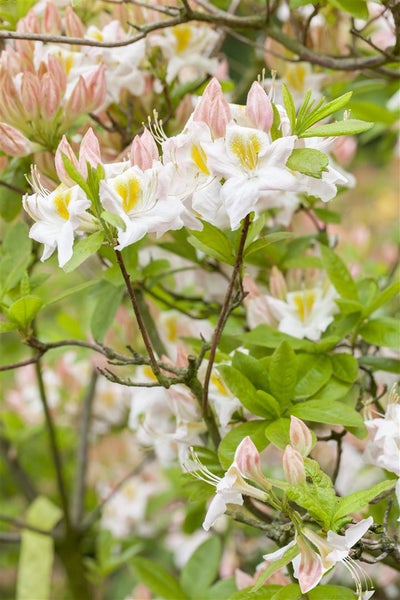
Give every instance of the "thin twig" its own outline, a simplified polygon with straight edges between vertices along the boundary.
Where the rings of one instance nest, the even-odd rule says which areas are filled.
[[[44,410],[45,417],[49,438],[51,452],[56,474],[57,485],[64,515],[65,522],[67,530],[71,530],[71,525],[69,503],[65,485],[63,471],[61,455],[57,439],[56,432],[48,402],[43,378],[40,361],[35,363],[35,368],[41,402]]]
[[[98,373],[94,370],[92,374],[86,394],[83,402],[81,418],[80,424],[79,441],[77,452],[76,469],[76,474],[72,507],[72,522],[78,528],[82,520],[83,513],[86,478],[88,462],[89,434],[92,412],[96,389],[96,385],[98,377]]]
[[[206,415],[208,408],[208,397],[209,385],[217,348],[227,319],[232,309],[232,302],[235,285],[241,268],[243,257],[243,252],[250,224],[250,215],[245,218],[237,252],[237,255],[230,281],[224,300],[217,324],[214,333],[211,344],[208,365],[204,380],[202,407],[203,416]]]
[[[6,365],[0,366],[0,372],[3,371],[11,370],[21,368],[29,365],[37,363],[43,355],[43,352],[39,352],[38,354],[31,358],[26,360]]]
[[[17,193],[21,195],[24,195],[26,192],[26,190],[18,187],[3,180],[0,180],[0,186],[6,187],[8,189]]]
[[[53,537],[52,532],[48,530],[44,530],[38,527],[31,525],[30,524],[15,518],[11,517],[7,515],[0,514],[0,521],[7,523],[19,529],[26,529],[33,532]]]
[[[4,436],[0,434],[0,453],[11,473],[14,480],[18,485],[26,499],[30,503],[37,497],[38,493],[31,479],[22,466],[18,458],[16,451],[12,446],[9,440]]]

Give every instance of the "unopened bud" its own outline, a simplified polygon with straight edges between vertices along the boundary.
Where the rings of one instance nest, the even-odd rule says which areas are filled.
[[[255,445],[249,436],[247,436],[242,441],[237,448],[234,460],[241,475],[247,479],[256,482],[265,488],[270,488],[271,486],[262,472],[260,462],[260,455]]]
[[[291,485],[303,483],[306,479],[306,474],[304,464],[304,460],[301,454],[291,446],[287,444],[283,457],[283,469],[285,478],[287,482]]]
[[[159,152],[155,140],[149,131],[145,127],[143,134],[135,137],[132,143],[130,155],[131,164],[139,166],[143,170],[149,169],[152,167],[153,161],[159,159]]]
[[[43,17],[43,27],[44,33],[56,35],[61,34],[62,28],[62,22],[60,14],[56,6],[52,2],[47,2],[45,6]]]
[[[271,128],[273,120],[273,110],[271,102],[267,94],[259,82],[254,82],[251,87],[247,97],[246,110],[245,108],[246,115],[254,126],[266,132],[269,132]]]
[[[285,300],[287,293],[287,288],[285,280],[281,272],[277,267],[273,266],[271,270],[270,280],[269,281],[269,285],[270,291],[272,296],[281,300]]]
[[[84,25],[79,17],[72,8],[71,6],[67,6],[65,10],[65,25],[66,35],[70,37],[74,37],[83,38],[85,31]]]
[[[304,422],[296,417],[292,415],[290,418],[290,440],[292,447],[300,453],[304,457],[308,456],[312,449],[314,444],[311,432]]]
[[[0,123],[0,149],[9,156],[20,157],[29,155],[33,150],[33,146],[29,140],[13,127],[5,123]]]
[[[223,94],[221,86],[217,79],[213,78],[205,90],[193,113],[193,120],[205,122],[209,126],[214,138],[224,137],[227,125],[232,119],[229,105]]]

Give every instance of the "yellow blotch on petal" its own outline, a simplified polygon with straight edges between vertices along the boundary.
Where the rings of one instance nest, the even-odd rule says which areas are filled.
[[[205,152],[200,145],[193,145],[191,151],[191,157],[193,161],[199,170],[206,175],[211,174],[207,166],[207,157]]]
[[[288,67],[285,73],[285,77],[290,88],[298,92],[303,92],[305,85],[305,80],[307,72],[305,65],[297,64],[299,65],[292,65]]]
[[[304,323],[310,315],[316,298],[314,290],[305,290],[294,295],[294,300],[300,320]]]
[[[68,206],[70,202],[71,198],[71,191],[64,191],[54,194],[54,204],[57,212],[63,219],[68,220],[70,215],[69,216]]]
[[[228,391],[226,387],[219,377],[216,375],[212,375],[211,380],[211,381],[215,386],[220,394],[225,396],[229,395]]]
[[[153,381],[157,381],[157,379],[153,372],[152,368],[149,366],[147,365],[143,367],[143,372],[144,376]]]
[[[192,35],[190,26],[186,25],[177,26],[172,28],[172,32],[176,39],[176,49],[177,53],[181,53],[186,49],[190,42]]]
[[[243,167],[252,170],[256,167],[259,153],[261,149],[261,143],[257,135],[253,134],[247,137],[236,134],[232,137],[230,145],[232,151],[239,160]]]
[[[139,180],[133,177],[118,181],[115,186],[115,190],[122,199],[122,203],[124,211],[128,213],[132,210],[141,198],[141,188]]]

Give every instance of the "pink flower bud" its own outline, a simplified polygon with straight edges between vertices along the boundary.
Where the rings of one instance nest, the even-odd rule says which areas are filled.
[[[313,440],[311,432],[304,422],[292,415],[290,418],[291,419],[290,426],[290,441],[293,448],[295,449],[304,457],[308,456],[311,451],[313,447]]]
[[[67,6],[65,10],[65,25],[66,35],[70,37],[74,37],[83,38],[85,31],[84,25],[79,17],[72,8],[71,6]]]
[[[57,35],[61,34],[62,28],[62,24],[61,17],[57,8],[52,2],[47,2],[45,7],[42,24],[44,33],[50,34]]]
[[[247,116],[254,126],[266,132],[269,132],[273,121],[273,112],[272,105],[268,96],[264,89],[258,82],[254,82],[251,87],[247,97],[247,102],[245,112]]]
[[[92,129],[93,128],[89,128],[83,138],[80,146],[79,155],[79,169],[82,175],[86,178],[87,176],[87,163],[89,163],[92,167],[96,168],[98,164],[101,164],[101,156],[99,143],[97,138]]]
[[[143,133],[141,136],[137,135],[133,140],[130,155],[131,164],[139,166],[143,170],[149,169],[152,167],[153,161],[159,159],[159,152],[155,140],[149,131],[145,128]]]
[[[345,166],[349,164],[353,158],[356,152],[358,143],[356,138],[353,136],[343,136],[335,138],[333,145],[333,153],[336,159],[340,164]]]
[[[27,72],[22,74],[21,83],[21,101],[24,108],[25,115],[34,121],[39,115],[40,105],[40,83],[38,79],[34,74]]]
[[[283,457],[283,469],[285,478],[287,482],[291,485],[302,483],[306,480],[306,476],[303,457],[298,451],[291,446],[287,444]]]
[[[52,54],[49,54],[48,59],[48,71],[53,78],[57,83],[59,87],[61,97],[64,96],[67,84],[67,78],[64,67],[60,59],[56,56]]]
[[[213,78],[208,85],[205,90],[193,113],[193,121],[204,121],[209,127],[214,137],[224,137],[227,125],[232,119],[229,105],[223,94],[221,86],[217,79]]]
[[[99,109],[104,102],[106,97],[107,89],[104,64],[101,64],[98,68],[87,77],[85,81],[88,92],[88,100],[89,102],[88,111],[95,110]]]
[[[64,111],[66,119],[66,122],[72,122],[86,111],[88,106],[88,92],[86,84],[84,79],[82,75],[80,75],[78,80],[73,89],[71,94],[64,107]]]
[[[287,291],[286,283],[284,278],[281,272],[277,267],[273,266],[271,270],[271,274],[269,284],[270,291],[272,296],[279,299],[284,300],[286,299]]]
[[[57,148],[55,155],[55,166],[57,174],[61,182],[68,186],[75,185],[75,183],[68,174],[65,168],[63,160],[63,155],[65,155],[72,163],[75,168],[79,171],[79,164],[77,160],[74,152],[67,139],[64,134]]]
[[[10,156],[20,157],[29,155],[33,151],[33,147],[30,141],[15,128],[5,123],[0,123],[0,149],[6,154]]]
[[[60,105],[61,100],[60,89],[58,84],[56,80],[49,73],[45,73],[41,80],[41,109],[42,117],[46,119],[53,119]]]
[[[249,436],[247,436],[242,441],[237,448],[234,460],[241,475],[247,479],[251,480],[258,483],[262,486],[267,488],[271,487],[269,483],[262,472],[260,462],[260,455],[255,445]]]

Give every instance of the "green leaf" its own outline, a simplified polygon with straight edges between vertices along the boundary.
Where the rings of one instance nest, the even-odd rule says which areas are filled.
[[[91,198],[91,190],[88,184],[85,180],[82,175],[74,165],[72,161],[68,157],[66,154],[62,154],[61,156],[63,163],[64,168],[71,179],[84,191],[88,198]]]
[[[126,224],[122,218],[118,215],[114,213],[112,213],[108,211],[102,211],[100,215],[100,218],[104,221],[105,221],[114,227],[123,231],[126,231]]]
[[[276,399],[272,396],[263,390],[257,390],[256,395],[259,400],[265,408],[266,413],[265,418],[273,420],[281,416],[282,412],[282,408]]]
[[[329,476],[324,473],[317,462],[307,457],[304,461],[304,465],[307,477],[307,480],[300,484],[292,485],[286,489],[286,493],[290,500],[301,506],[320,524],[328,530],[331,520],[331,516],[335,510],[337,505],[337,500],[333,484]]]
[[[230,577],[221,580],[216,583],[206,591],[206,595],[204,600],[225,600],[231,596],[237,589],[234,578]]]
[[[395,358],[391,358],[376,356],[361,356],[358,360],[360,366],[365,366],[370,368],[374,371],[380,371],[380,370],[393,373],[400,374],[400,360]]]
[[[271,357],[269,372],[269,378],[272,395],[278,400],[283,407],[286,407],[293,398],[297,379],[297,361],[296,356],[290,345],[287,341],[282,341]]]
[[[229,597],[228,600],[272,600],[277,591],[283,588],[281,585],[261,585],[261,587],[256,590],[251,586],[238,591]]]
[[[373,313],[378,309],[385,304],[400,292],[400,281],[396,281],[391,284],[378,295],[365,309],[363,315],[368,316]]]
[[[181,572],[180,585],[189,598],[198,599],[204,594],[206,589],[214,582],[218,574],[219,567],[221,556],[221,543],[218,537],[212,537],[200,545],[191,556]]]
[[[323,208],[314,207],[313,210],[318,219],[325,223],[334,223],[336,224],[341,223],[341,215],[336,212]]]
[[[300,138],[321,137],[339,136],[350,135],[355,135],[371,129],[373,127],[374,123],[353,119],[347,119],[340,121],[336,121],[332,123],[312,127],[303,132],[299,136]]]
[[[330,379],[332,372],[332,366],[328,356],[322,355],[315,355],[301,354],[297,356],[298,366],[298,380],[294,392],[296,399],[304,399],[313,395],[325,385]]]
[[[353,590],[341,586],[331,585],[318,585],[318,586],[306,593],[309,600],[356,600],[357,596]]]
[[[396,350],[400,347],[400,332],[399,323],[397,319],[386,317],[371,319],[361,328],[359,332],[362,338],[371,344],[392,348]]]
[[[248,378],[257,390],[262,390],[269,394],[270,391],[268,380],[268,372],[265,366],[264,366],[256,359],[250,355],[239,352],[235,352],[232,362],[232,366],[237,369]]]
[[[233,265],[235,261],[232,245],[228,237],[218,228],[206,222],[203,222],[203,231],[190,231],[190,236],[187,241],[194,247],[203,252],[207,255],[217,259],[228,264]]]
[[[331,354],[330,358],[335,376],[337,378],[342,381],[352,383],[357,379],[358,375],[358,364],[356,359],[350,354],[339,353],[335,354]]]
[[[243,423],[242,423],[229,431],[222,440],[218,448],[218,456],[221,464],[224,470],[227,470],[233,461],[236,450],[241,441],[247,436],[251,438],[257,449],[260,453],[267,445],[268,441],[265,436],[265,428],[268,421],[262,420],[255,420]]]
[[[303,420],[308,420],[313,422],[336,425],[342,425],[348,427],[359,427],[363,425],[362,417],[352,408],[341,402],[335,401],[330,401],[326,402],[323,398],[319,400],[310,400],[294,405],[291,410],[291,414]]]
[[[265,407],[264,403],[259,398],[256,393],[256,389],[248,379],[238,370],[228,365],[221,365],[217,368],[229,389],[252,414],[264,417],[270,417],[270,412]]]
[[[50,598],[51,577],[54,554],[54,541],[50,535],[41,534],[28,530],[23,530],[22,536],[17,581],[17,600],[31,600],[35,598],[42,600],[46,600]],[[46,531],[51,531],[62,516],[61,510],[45,497],[39,495],[30,506],[25,517],[26,523]]]
[[[320,179],[322,176],[322,172],[327,171],[327,167],[329,163],[328,157],[322,152],[318,150],[310,148],[300,148],[293,150],[286,163],[286,166],[290,169],[312,177]]]
[[[347,105],[352,95],[352,92],[347,92],[341,96],[323,105],[324,99],[323,97],[318,104],[310,110],[302,120],[297,120],[296,134],[300,137],[305,130],[330,115],[340,110]]]
[[[286,85],[282,82],[282,94],[284,106],[290,123],[291,129],[293,133],[295,132],[296,122],[296,111],[294,102],[291,94],[289,90]]]
[[[340,498],[338,506],[332,518],[332,523],[339,521],[344,517],[346,517],[353,513],[357,512],[363,508],[375,498],[384,492],[395,486],[395,480],[385,480],[373,486],[369,489],[355,492],[345,497]]]
[[[330,4],[341,11],[348,13],[352,16],[356,18],[365,19],[369,19],[369,13],[366,1],[364,0],[328,0],[329,4]]]
[[[143,583],[155,594],[166,600],[187,600],[188,598],[176,580],[161,566],[147,559],[140,557],[135,557],[130,563],[136,576],[141,583]]]
[[[284,333],[280,332],[268,325],[263,324],[257,326],[251,331],[240,336],[241,341],[245,346],[249,344],[256,345],[268,348],[276,348],[283,341],[287,341],[292,349],[297,350],[313,351],[315,344],[307,340],[296,338]]]
[[[268,425],[265,430],[265,435],[267,439],[277,447],[283,450],[290,442],[290,437],[289,433],[290,427],[290,418],[279,418],[272,423]]]
[[[255,591],[259,590],[265,581],[272,575],[290,562],[299,554],[299,548],[295,545],[286,550],[286,551],[280,559],[272,562],[259,576],[255,585],[253,589]]]
[[[98,284],[96,280],[86,281],[80,284],[71,287],[66,290],[62,293],[52,298],[42,306],[47,306],[53,304],[71,296],[77,293],[79,293]]]
[[[0,267],[1,281],[0,286],[3,294],[12,289],[18,284],[24,275],[31,260],[31,255],[32,243],[29,237],[29,233],[27,225],[22,222],[16,222],[7,229],[3,240],[2,247],[3,256],[0,262]]]
[[[104,280],[101,284],[101,290],[91,318],[90,326],[93,337],[97,342],[102,341],[105,335],[113,321],[117,310],[120,305],[125,290],[124,286],[116,287]]]
[[[11,320],[18,324],[19,327],[24,328],[31,323],[39,311],[43,304],[42,300],[38,296],[30,295],[19,299],[11,305],[8,311],[8,315]]]
[[[18,328],[17,324],[13,322],[5,321],[0,321],[0,333],[5,333],[17,330]]]
[[[104,240],[104,231],[97,231],[89,236],[78,241],[74,247],[73,255],[69,261],[63,267],[64,271],[68,273],[73,271],[89,257],[96,252],[101,246]]]
[[[320,243],[321,260],[331,282],[341,297],[351,300],[358,301],[358,294],[356,286],[347,268],[341,259],[333,250]]]
[[[256,240],[249,245],[246,249],[244,253],[244,257],[246,258],[256,253],[270,245],[284,240],[293,238],[293,233],[289,232],[274,232]]]

